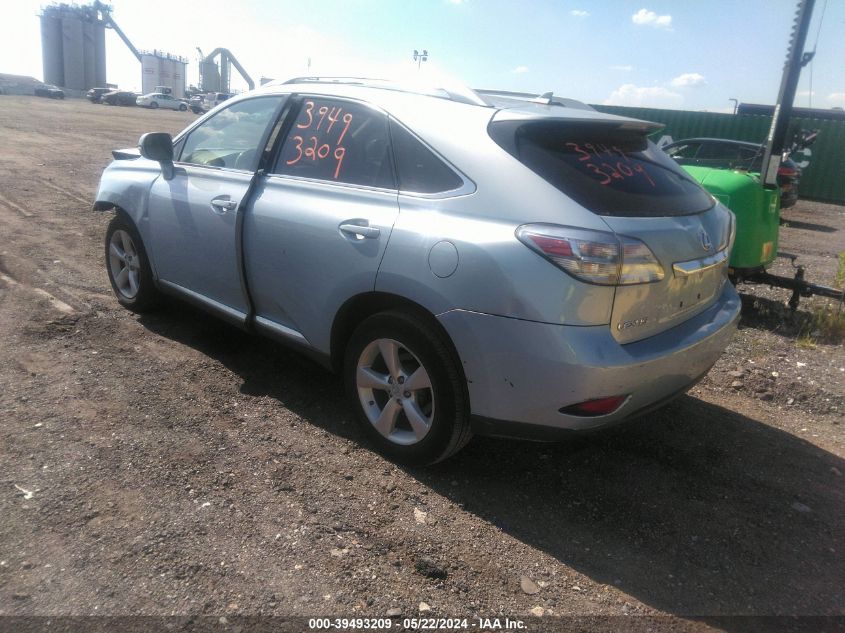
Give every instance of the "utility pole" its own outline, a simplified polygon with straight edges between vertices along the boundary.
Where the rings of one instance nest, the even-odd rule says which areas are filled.
[[[413,57],[414,61],[417,61],[418,65],[418,69],[420,71],[421,63],[427,61],[428,57],[428,51],[424,49],[421,54],[416,48],[413,53]]]
[[[729,101],[732,101],[734,104],[733,110],[733,114],[736,115],[738,108],[738,103],[739,103],[738,99],[734,98],[729,98]]]
[[[814,53],[804,53],[804,49],[815,0],[799,0],[788,51],[777,101],[775,105],[771,127],[767,139],[761,171],[761,179],[765,188],[777,187],[777,174],[780,164],[792,111],[801,68],[811,61]]]

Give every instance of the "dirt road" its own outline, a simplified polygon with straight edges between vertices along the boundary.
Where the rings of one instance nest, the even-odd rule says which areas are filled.
[[[737,339],[704,383],[660,412],[608,434],[557,445],[476,438],[458,457],[430,470],[403,470],[362,446],[337,378],[302,357],[177,304],[143,318],[121,309],[112,297],[102,261],[104,230],[110,216],[90,210],[98,179],[114,148],[133,146],[143,131],[179,131],[193,114],[0,96],[0,483],[0,615],[244,614],[378,616],[399,612],[406,616],[671,614],[704,619],[680,623],[692,630],[744,628],[720,615],[845,615],[843,574],[845,354],[837,344],[796,344],[812,301],[794,318],[781,308],[786,292],[743,288],[747,310]],[[807,257],[810,279],[831,284],[845,240],[844,208],[803,202],[786,216],[795,224],[784,230],[782,248]]]

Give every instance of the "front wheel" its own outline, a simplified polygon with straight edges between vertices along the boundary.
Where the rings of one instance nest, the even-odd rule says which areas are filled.
[[[106,232],[105,247],[105,260],[110,283],[119,303],[130,310],[141,313],[153,309],[161,298],[155,284],[145,249],[137,230],[133,223],[121,211],[111,221]]]
[[[380,452],[397,461],[415,465],[432,464],[447,458],[464,446],[471,437],[465,381],[447,344],[432,325],[415,316],[401,312],[383,312],[366,319],[355,331],[347,347],[344,370],[347,393],[362,429]]]
[[[152,101],[149,107],[152,109],[157,109],[159,106],[158,102]]]
[[[187,110],[187,105],[183,104],[182,103],[179,107],[179,110],[183,112]]]

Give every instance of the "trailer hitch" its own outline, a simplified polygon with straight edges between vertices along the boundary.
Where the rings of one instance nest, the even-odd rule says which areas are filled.
[[[795,271],[794,277],[790,277],[771,274],[764,269],[748,270],[733,270],[733,276],[739,281],[750,283],[757,283],[792,290],[792,294],[788,302],[790,309],[795,310],[799,307],[800,297],[809,297],[815,295],[835,299],[845,304],[845,290],[811,283],[805,280],[805,266],[795,263],[799,256],[783,252],[778,252],[778,257],[789,259]]]

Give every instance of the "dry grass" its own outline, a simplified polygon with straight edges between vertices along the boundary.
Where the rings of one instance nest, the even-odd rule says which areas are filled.
[[[842,288],[845,283],[845,251],[843,251],[838,254],[838,268],[834,278],[834,287]]]

